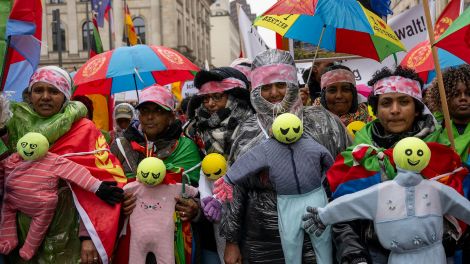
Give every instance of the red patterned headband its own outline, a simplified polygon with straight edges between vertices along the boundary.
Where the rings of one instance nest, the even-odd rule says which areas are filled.
[[[422,101],[422,96],[419,82],[411,79],[400,76],[392,76],[379,80],[373,87],[374,95],[377,95],[391,93],[402,93],[410,96]]]
[[[336,70],[332,70],[325,73],[321,76],[321,89],[323,89],[331,85],[332,84],[342,82],[350,83],[355,86],[356,84],[355,78],[354,74],[350,71],[345,69],[334,69]]]
[[[296,85],[298,84],[296,67],[286,64],[275,64],[273,65],[267,65],[259,67],[255,69],[251,72],[251,77],[252,87],[255,88],[260,87],[264,85],[269,84],[280,82],[284,82],[291,83]]]
[[[197,95],[201,95],[213,93],[221,93],[234,88],[238,88],[238,87],[247,89],[245,82],[235,78],[228,78],[221,81],[214,81],[208,82],[202,85]]]

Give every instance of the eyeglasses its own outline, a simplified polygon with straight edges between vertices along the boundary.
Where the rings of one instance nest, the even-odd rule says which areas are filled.
[[[225,94],[223,93],[213,93],[215,94],[208,95],[204,95],[203,98],[203,103],[209,103],[209,102],[211,98],[214,102],[218,102],[222,101],[225,97]]]

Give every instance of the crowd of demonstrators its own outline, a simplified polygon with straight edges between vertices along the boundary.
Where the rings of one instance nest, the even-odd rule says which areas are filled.
[[[256,56],[252,65],[252,81],[251,101],[256,113],[244,122],[236,132],[235,139],[228,162],[233,162],[237,157],[269,137],[270,128],[275,117],[279,114],[289,112],[295,114],[303,120],[305,133],[324,146],[335,156],[347,147],[350,143],[350,139],[339,119],[324,109],[319,107],[304,108],[300,99],[295,65],[292,56],[287,52],[276,50],[268,50]],[[226,240],[225,263],[279,263],[285,263],[279,233],[276,195],[271,184],[268,180],[267,171],[263,171],[256,177],[250,177],[247,183],[234,188],[234,200],[229,205],[223,217],[221,234]],[[306,235],[303,261],[314,262],[314,254],[308,237]]]
[[[163,183],[186,182],[199,190],[195,197],[175,196],[175,225],[181,220],[183,248],[186,263],[285,263],[289,258],[304,263],[324,263],[310,235],[305,235],[303,241],[294,241],[295,250],[288,248],[286,232],[299,229],[293,225],[287,228],[282,219],[296,218],[292,223],[301,221],[292,212],[305,205],[293,205],[280,200],[282,186],[273,178],[280,173],[271,169],[284,161],[298,173],[308,170],[309,154],[294,160],[279,149],[295,151],[298,145],[289,145],[264,154],[274,158],[263,165],[256,158],[245,160],[254,149],[260,152],[260,146],[275,142],[272,127],[275,118],[284,113],[291,113],[301,120],[304,133],[301,140],[293,144],[300,144],[307,139],[322,145],[316,149],[327,152],[335,160],[324,176],[322,186],[330,200],[394,179],[398,171],[387,153],[403,138],[413,137],[450,146],[443,119],[437,81],[429,86],[423,99],[423,82],[413,70],[404,67],[378,69],[368,84],[373,89],[367,100],[358,93],[354,74],[349,68],[329,61],[317,62],[303,73],[304,85],[300,86],[294,61],[289,52],[273,49],[258,54],[252,61],[244,58],[237,59],[230,66],[198,71],[193,81],[198,93],[178,104],[170,89],[156,84],[141,90],[136,107],[125,102],[114,106],[111,136],[105,140],[106,131],[100,131],[93,123],[93,102],[86,96],[72,96],[72,82],[68,73],[56,66],[42,67],[35,71],[25,92],[23,102],[10,102],[0,97],[1,114],[0,119],[0,156],[3,160],[15,151],[18,140],[28,132],[39,132],[47,138],[52,153],[62,155],[87,169],[100,180],[118,181],[119,187],[136,180],[139,163],[146,158],[155,157],[163,161],[170,180]],[[138,205],[136,193],[125,192],[121,203],[113,207],[86,197],[78,198],[64,180],[59,182],[57,206],[49,229],[35,256],[29,262],[22,259],[17,248],[0,260],[9,263],[129,263],[131,229],[127,219]],[[354,220],[332,225],[331,230],[334,263],[388,263],[390,252],[381,245],[372,220]],[[465,167],[470,166],[470,66],[465,65],[445,70],[443,76],[456,150],[438,154],[459,158]],[[227,159],[229,168],[239,160],[256,168],[254,175],[240,175],[244,180],[233,185],[233,200],[223,204],[213,192],[216,184],[200,170],[201,159],[212,153],[220,154]],[[450,218],[444,219],[442,240],[449,263],[465,263],[469,261],[470,231],[464,231]],[[32,220],[23,212],[16,217],[19,246],[25,241]],[[101,241],[95,237],[98,230],[104,229],[114,240],[115,250],[107,262]],[[82,203],[94,204],[96,212],[105,212],[117,220],[115,225],[96,218],[90,219],[81,207]],[[470,199],[470,176],[446,182]],[[110,164],[91,168],[86,157],[98,157],[105,148]],[[352,139],[345,127],[353,121],[363,121],[365,125]],[[439,174],[454,172],[456,164],[440,164]],[[157,263],[158,256],[148,252],[145,263]],[[208,203],[217,203],[220,214],[206,210]],[[360,179],[352,172],[358,165],[367,176]],[[9,190],[0,185],[0,207]],[[375,121],[367,108],[372,108]]]

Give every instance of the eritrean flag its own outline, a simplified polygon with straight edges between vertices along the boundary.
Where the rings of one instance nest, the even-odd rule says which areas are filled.
[[[14,0],[6,24],[5,36],[0,36],[0,39],[4,37],[7,41],[6,46],[6,52],[0,63],[4,66],[1,72],[0,84],[2,90],[8,94],[10,99],[18,101],[22,101],[22,91],[28,86],[30,77],[37,67],[40,59],[42,16],[42,5],[41,0]],[[0,1],[2,11],[8,8],[11,2],[7,1]],[[0,21],[4,21],[3,17],[0,17]],[[5,12],[0,12],[0,14],[5,14]]]
[[[102,201],[95,195],[71,184],[75,204],[82,220],[104,264],[109,263],[112,255],[118,232],[118,225],[120,214],[120,205],[111,206]],[[82,152],[89,152],[101,149],[110,149],[104,137],[89,120],[83,118],[73,124],[69,131],[53,144],[50,151],[59,155]],[[103,181],[117,181],[121,188],[127,181],[119,162],[114,155],[107,151],[102,151],[95,154],[68,156],[67,158],[87,168],[93,176]]]
[[[338,156],[334,164],[327,172],[327,178],[329,182],[333,198],[352,193],[365,189],[388,179],[389,180],[393,179],[396,175],[395,165],[393,161],[393,149],[382,149],[366,144],[359,144],[349,148]],[[462,183],[469,170],[462,167],[462,163],[458,154],[447,146],[433,142],[428,142],[427,144],[431,150],[431,159],[429,165],[421,173],[425,178],[436,180],[453,188],[463,195],[463,188]]]

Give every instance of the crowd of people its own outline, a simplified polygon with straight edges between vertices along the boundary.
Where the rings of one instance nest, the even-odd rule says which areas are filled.
[[[278,198],[280,186],[272,180],[269,167],[258,169],[245,180],[233,186],[233,200],[221,205],[221,218],[204,210],[215,185],[200,170],[201,160],[208,154],[217,153],[226,158],[229,167],[256,147],[273,137],[272,125],[277,116],[289,112],[301,120],[305,137],[321,145],[331,161],[326,172],[311,171],[311,177],[318,177],[329,201],[395,178],[397,172],[395,164],[383,162],[380,155],[404,138],[413,137],[450,146],[444,123],[437,81],[425,86],[416,72],[404,67],[378,69],[368,84],[371,89],[368,99],[357,92],[355,75],[349,68],[335,63],[318,62],[304,73],[304,85],[300,86],[294,61],[288,52],[272,49],[258,54],[253,60],[239,59],[229,66],[198,71],[193,82],[199,93],[179,103],[167,88],[156,84],[141,90],[136,107],[124,102],[113,107],[113,131],[100,131],[92,121],[93,105],[86,96],[73,98],[73,83],[68,73],[56,66],[38,68],[31,78],[24,102],[10,102],[2,97],[0,123],[2,134],[0,146],[2,160],[16,152],[19,139],[29,132],[38,132],[46,137],[50,145],[49,151],[63,156],[88,169],[90,165],[80,156],[67,156],[71,153],[96,156],[97,144],[103,137],[102,149],[107,149],[111,169],[102,167],[91,173],[96,177],[106,171],[114,182],[121,188],[128,182],[135,181],[139,163],[147,157],[155,157],[163,161],[174,182],[184,182],[200,190],[196,197],[176,196],[175,219],[182,222],[185,263],[271,263],[285,263],[292,259],[304,263],[331,263],[327,259],[339,264],[387,263],[390,252],[380,243],[373,221],[357,220],[333,224],[331,228],[331,239],[323,241],[333,247],[330,258],[317,258],[321,254],[308,235],[286,254],[286,233],[290,224],[279,224],[293,208]],[[0,253],[0,263],[129,263],[129,237],[133,233],[120,231],[130,226],[126,219],[140,206],[134,193],[124,192],[121,203],[108,213],[117,220],[113,228],[99,219],[84,218],[82,207],[67,181],[60,180],[55,211],[50,225],[41,244],[32,258],[25,261],[18,248],[26,241],[32,217],[20,212],[16,215],[18,243],[6,245],[5,238],[10,234],[0,228]],[[470,66],[465,65],[445,70],[443,75],[456,153],[464,166],[470,166]],[[470,230],[445,217],[442,239],[448,263],[470,263]],[[115,242],[109,259],[103,259],[103,251],[94,238],[96,230],[90,227],[90,220],[94,227],[108,227]],[[352,159],[361,164],[366,172],[377,172],[377,176],[362,180],[351,175],[345,163]],[[470,180],[468,176],[454,181],[465,198],[469,198]],[[2,164],[0,184],[0,208],[9,195]],[[376,151],[358,162],[357,149],[369,145]],[[353,134],[345,128],[355,120],[365,123],[363,128]],[[145,263],[158,263],[159,256],[149,249]],[[96,211],[109,209],[107,204],[90,200]],[[440,169],[439,174],[451,173],[457,168],[449,166]],[[291,160],[269,152],[274,158],[290,164]],[[305,162],[306,157],[298,157],[297,162]],[[174,250],[166,254],[179,254]]]

